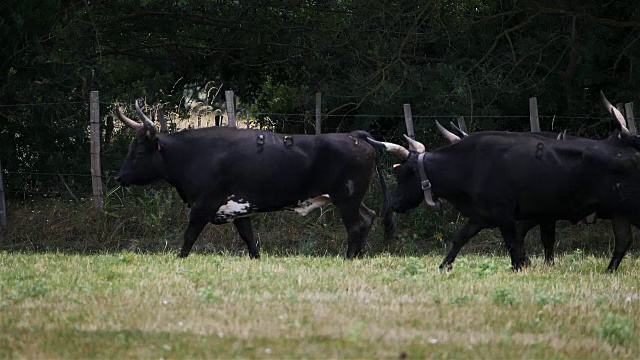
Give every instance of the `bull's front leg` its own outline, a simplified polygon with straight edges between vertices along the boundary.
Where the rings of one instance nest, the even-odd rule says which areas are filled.
[[[512,267],[515,272],[521,270],[522,266],[529,266],[529,260],[526,256],[524,248],[524,237],[518,235],[517,227],[515,221],[504,224],[499,228],[506,246],[510,254],[512,263]]]
[[[468,242],[471,237],[475,236],[478,232],[484,228],[484,227],[470,220],[456,233],[453,243],[452,247],[440,266],[440,270],[451,270],[453,262],[454,262],[457,255],[464,245]]]
[[[210,218],[212,213],[211,208],[193,207],[190,211],[189,218],[189,222],[184,234],[184,240],[182,249],[178,257],[184,258],[188,256],[195,242],[202,231],[206,225]]]

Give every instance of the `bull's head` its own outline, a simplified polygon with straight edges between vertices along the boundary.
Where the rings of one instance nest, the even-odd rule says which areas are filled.
[[[136,134],[130,146],[128,154],[121,168],[116,180],[125,186],[133,184],[138,185],[146,185],[160,178],[162,173],[161,168],[162,158],[160,152],[162,148],[162,144],[157,136],[157,129],[153,123],[142,111],[137,101],[135,105],[137,113],[143,122],[138,122],[131,119],[124,115],[121,110],[117,107],[117,115],[126,125],[135,130]]]
[[[425,146],[421,143],[410,138],[405,135],[405,139],[409,142],[409,149],[397,144],[386,142],[381,142],[368,138],[367,141],[375,147],[396,155],[401,159],[401,162],[393,165],[393,169],[396,179],[396,186],[392,194],[391,206],[394,212],[403,213],[420,205],[423,200],[423,193],[421,185],[421,180],[418,166],[422,166],[422,164],[418,164],[418,158],[420,154],[426,153]]]

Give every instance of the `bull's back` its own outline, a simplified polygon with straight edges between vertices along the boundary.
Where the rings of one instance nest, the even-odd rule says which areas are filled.
[[[375,151],[368,143],[356,136],[349,134],[298,135],[285,135],[262,131],[253,131],[244,134],[235,142],[241,142],[242,146],[235,145],[236,153],[229,153],[223,157],[220,168],[225,170],[223,176],[228,178],[224,186],[224,191],[248,198],[254,198],[258,207],[269,210],[291,205],[315,196],[334,193],[348,186],[367,186],[373,170]],[[366,184],[362,179],[367,178]]]
[[[592,181],[584,178],[593,173],[584,166],[584,152],[592,143],[555,140],[533,135],[525,135],[497,133],[489,133],[476,137],[475,141],[464,144],[455,149],[455,143],[448,151],[458,164],[467,164],[464,173],[460,177],[466,201],[471,202],[471,208],[487,210],[481,212],[489,217],[501,212],[495,209],[503,209],[503,213],[515,214],[516,218],[524,218],[546,216],[553,218],[580,217],[595,200],[591,188]]]

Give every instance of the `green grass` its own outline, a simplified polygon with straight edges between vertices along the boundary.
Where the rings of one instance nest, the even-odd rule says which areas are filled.
[[[534,257],[532,267],[520,273],[511,273],[507,256],[461,255],[450,273],[436,271],[442,255],[415,257],[380,255],[347,262],[340,257],[277,256],[266,254],[256,262],[242,256],[193,254],[187,259],[177,259],[174,253],[144,254],[129,252],[89,255],[54,253],[0,252],[0,358],[381,358],[396,358],[405,352],[409,358],[528,358],[578,358],[582,359],[633,358],[640,356],[640,259],[633,255],[626,258],[617,274],[603,274],[609,257],[596,257],[578,252],[558,257],[555,267],[545,267],[541,258]]]

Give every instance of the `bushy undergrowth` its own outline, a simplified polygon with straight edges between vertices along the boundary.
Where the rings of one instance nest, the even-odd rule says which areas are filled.
[[[56,251],[76,253],[92,253],[128,250],[139,252],[178,251],[182,244],[182,236],[188,222],[188,209],[173,189],[165,185],[143,188],[113,188],[105,194],[104,214],[96,212],[91,201],[72,202],[62,199],[8,201],[8,227],[2,234],[0,250],[19,251]],[[335,207],[331,204],[304,217],[286,211],[253,216],[254,233],[261,251],[273,254],[338,255],[346,251],[346,232]],[[385,243],[381,221],[377,218],[370,233],[366,247],[367,253],[374,254],[386,251],[409,255],[420,255],[430,253],[445,253],[450,245],[456,230],[466,220],[448,206],[439,214],[423,205],[407,214],[395,214],[397,232],[395,243],[389,246]],[[557,233],[557,252],[577,252],[610,256],[613,239],[608,220],[601,220],[594,225],[559,223]],[[208,224],[196,244],[193,251],[209,253],[245,253],[246,249],[232,224],[217,226]],[[484,230],[467,244],[463,252],[504,254],[502,239],[496,230]],[[364,201],[379,213],[382,205],[379,185],[376,181]],[[528,236],[526,246],[530,254],[542,254],[537,228]]]

